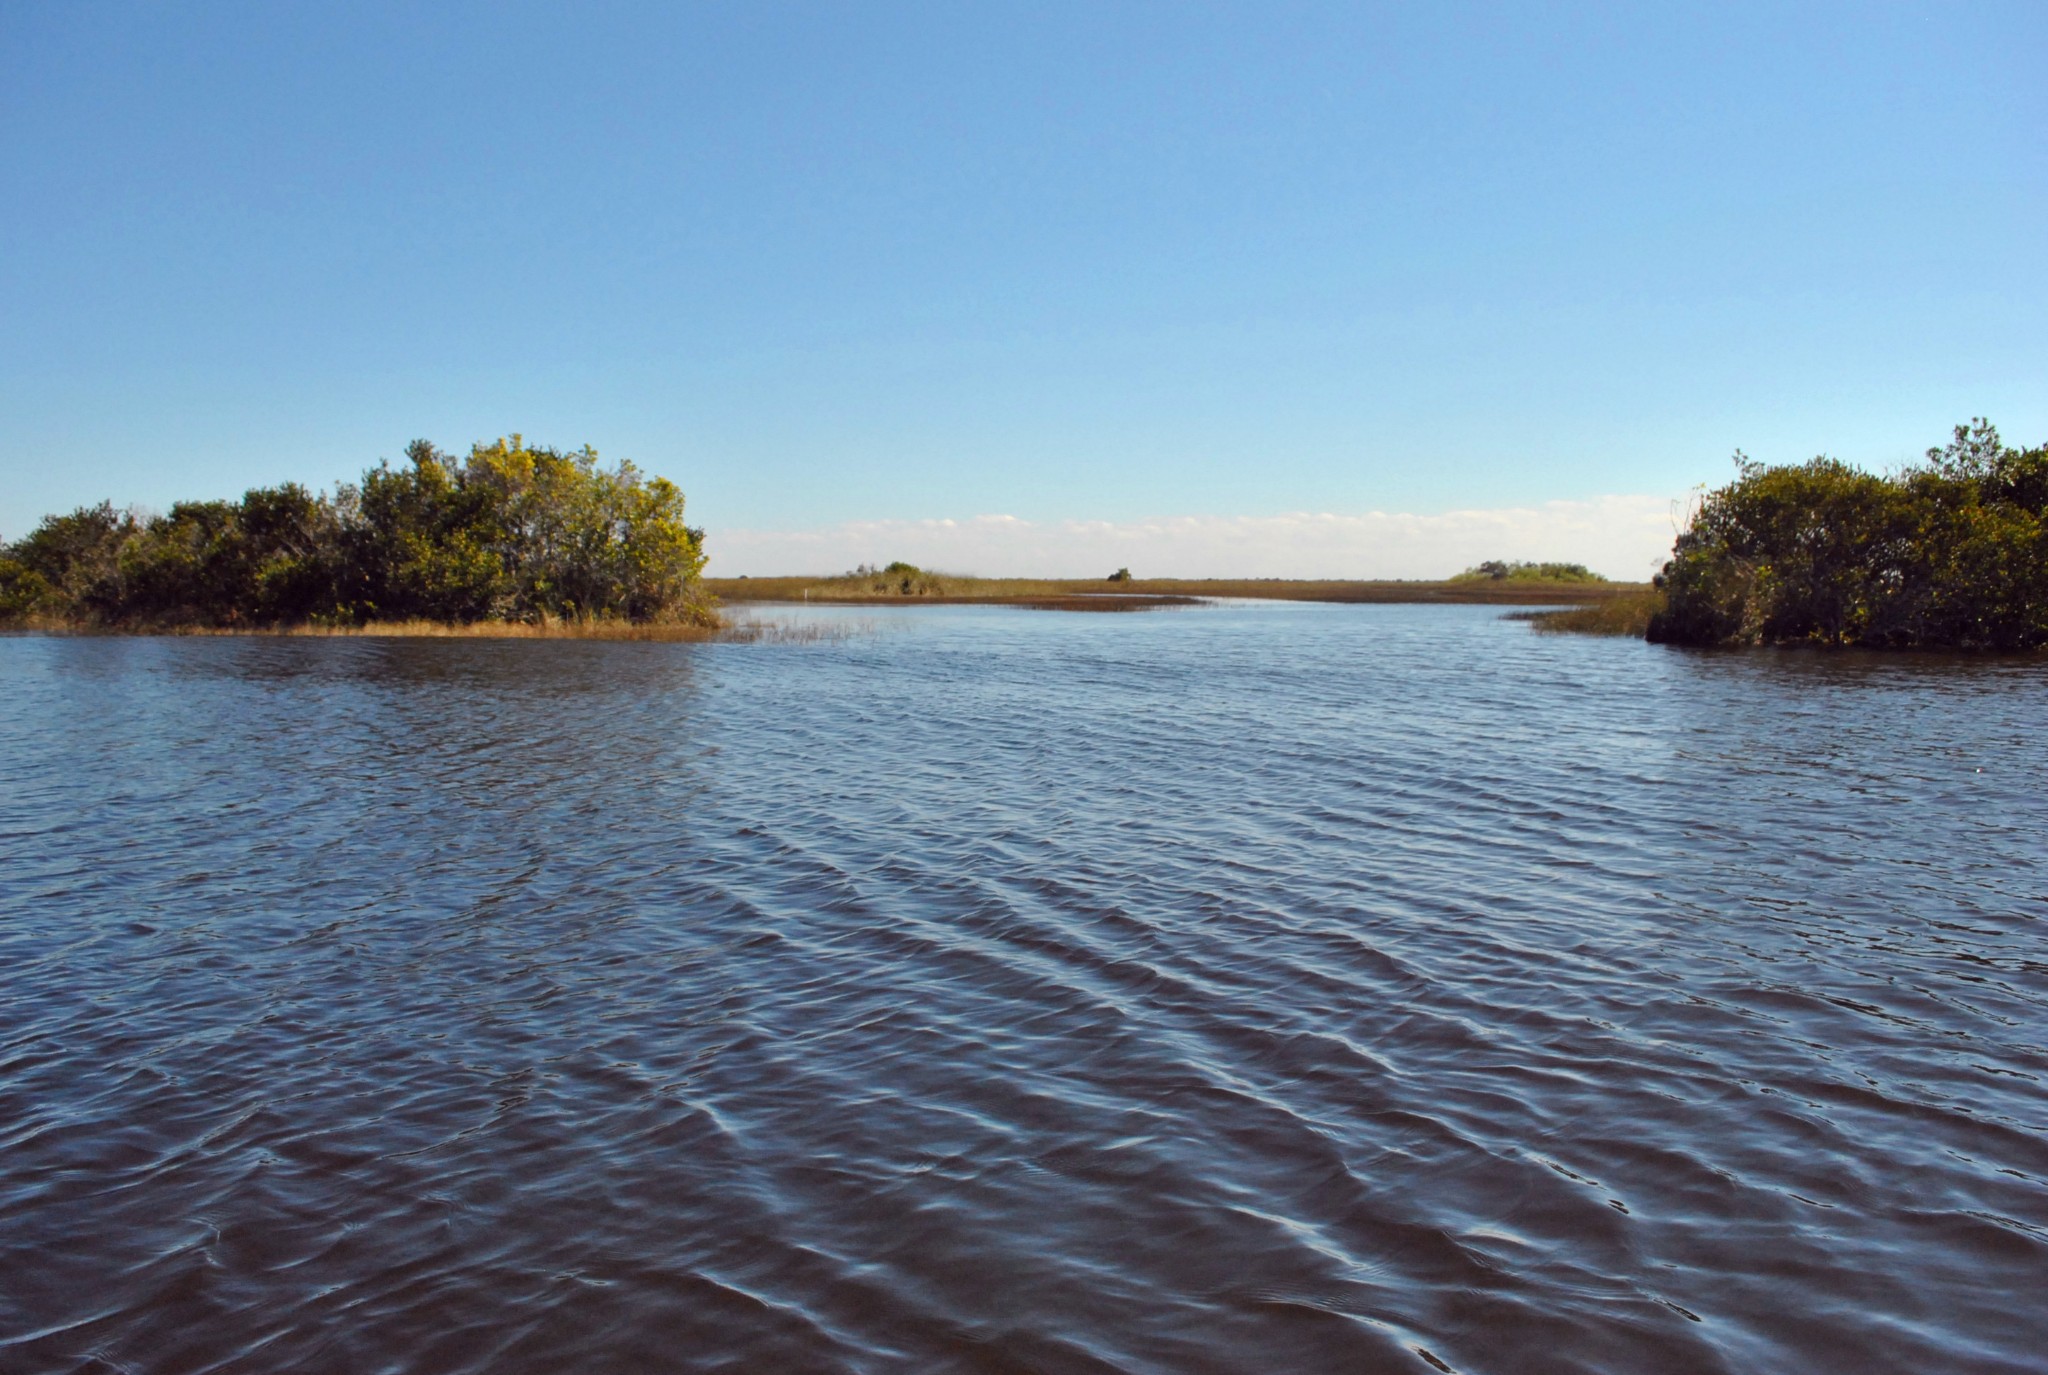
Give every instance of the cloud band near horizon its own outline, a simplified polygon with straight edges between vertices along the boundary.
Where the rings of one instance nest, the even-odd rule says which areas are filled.
[[[1361,514],[1297,513],[1267,516],[1180,516],[1122,522],[1083,520],[1036,522],[1000,514],[957,519],[854,521],[806,531],[714,529],[707,538],[710,576],[823,575],[898,559],[941,571],[988,576],[1100,577],[1125,566],[1141,577],[1440,578],[1487,559],[1579,562],[1616,580],[1646,580],[1662,564],[1683,521],[1684,500],[1635,493],[1507,508],[1461,510],[1432,515],[1374,512]]]

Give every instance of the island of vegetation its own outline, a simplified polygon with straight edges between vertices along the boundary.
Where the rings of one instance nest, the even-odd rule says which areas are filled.
[[[1607,578],[1577,563],[1506,561],[1493,560],[1480,563],[1453,577],[1453,582],[1541,583],[1564,584],[1607,583]]]
[[[591,448],[568,452],[528,445],[516,434],[454,458],[423,439],[408,446],[405,466],[381,464],[328,496],[292,484],[248,491],[239,501],[181,502],[160,516],[118,511],[109,503],[47,518],[32,533],[0,550],[0,622],[33,628],[149,631],[313,628],[334,630],[481,626],[579,634],[631,628],[688,635],[718,629],[715,603],[702,587],[703,532],[684,523],[684,494],[668,479],[646,476],[628,462],[605,468]]]
[[[1663,601],[1644,627],[1651,641],[1691,645],[1804,645],[2011,651],[2048,647],[2048,446],[2009,448],[1982,418],[1955,428],[1951,442],[1892,475],[1872,474],[1824,456],[1798,466],[1765,467],[1737,453],[1737,480],[1705,495],[1655,584]]]

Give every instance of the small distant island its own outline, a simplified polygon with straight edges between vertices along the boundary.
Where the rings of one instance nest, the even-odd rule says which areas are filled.
[[[1607,578],[1577,563],[1504,561],[1484,561],[1453,577],[1453,582],[1472,582],[1574,584],[1607,583]]]

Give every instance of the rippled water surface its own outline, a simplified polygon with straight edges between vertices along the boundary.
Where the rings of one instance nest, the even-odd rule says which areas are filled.
[[[972,607],[864,613],[871,631],[817,644],[0,639],[0,1371],[1812,1372],[2041,1370],[2048,1331],[2048,663],[1701,653],[1536,634],[1486,608],[1264,606],[1091,617]]]

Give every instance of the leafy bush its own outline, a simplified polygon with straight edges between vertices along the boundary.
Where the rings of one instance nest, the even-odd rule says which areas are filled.
[[[0,617],[17,622],[44,619],[117,627],[221,627],[405,619],[464,623],[485,620],[601,619],[706,621],[712,614],[697,586],[704,560],[701,531],[684,524],[684,496],[668,479],[646,477],[629,463],[602,468],[595,452],[528,448],[516,434],[455,460],[423,440],[408,447],[405,469],[382,464],[329,497],[292,485],[248,491],[239,502],[179,502],[166,515],[140,518],[105,504],[45,519],[35,532],[0,552]]]
[[[1739,454],[1737,480],[1706,495],[1656,582],[1668,601],[1646,631],[1653,641],[1701,645],[1806,644],[2013,650],[2048,646],[2048,446],[2008,449],[1987,420],[1957,427],[1950,445],[1928,451],[1926,462],[1890,476],[1873,475],[1824,456],[1798,466],[1764,467]]]

